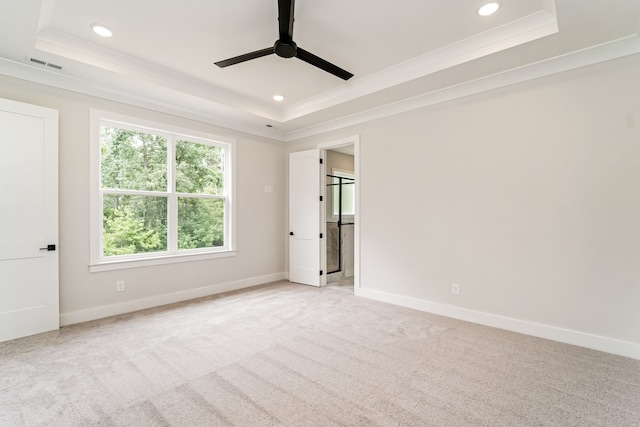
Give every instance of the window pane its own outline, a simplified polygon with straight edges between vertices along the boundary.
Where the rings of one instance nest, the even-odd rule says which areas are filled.
[[[103,256],[124,255],[163,251],[167,251],[167,197],[104,195],[103,200]]]
[[[339,178],[335,177],[333,179],[334,186],[333,187],[333,216],[338,216],[339,212],[339,196],[341,190],[342,192],[342,215],[349,215],[351,216],[355,214],[355,187],[354,180],[346,177]]]
[[[105,189],[118,189],[156,191],[167,191],[167,139],[156,135],[131,131],[105,126],[101,126],[101,187]]]
[[[348,179],[343,179],[342,192],[342,215],[355,215],[355,186],[353,181]]]
[[[224,246],[224,200],[216,199],[211,199],[180,197],[178,199],[178,249],[188,249]]]
[[[180,140],[176,142],[176,191],[180,193],[193,193],[217,195],[222,195],[224,192],[224,151],[221,147]]]
[[[333,202],[333,216],[338,216],[340,212],[339,210],[340,208],[339,200],[340,194],[340,179],[336,177],[333,177]]]

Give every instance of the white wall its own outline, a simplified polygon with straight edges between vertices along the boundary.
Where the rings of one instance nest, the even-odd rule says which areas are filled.
[[[342,153],[336,151],[328,150],[326,153],[326,169],[328,174],[330,174],[334,168],[337,169],[354,172],[354,156]]]
[[[21,80],[0,76],[0,97],[58,109],[60,121],[59,149],[60,253],[60,305],[63,324],[114,314],[234,288],[252,285],[284,277],[285,195],[285,157],[282,143],[240,133],[198,122],[27,82]],[[91,107],[237,139],[237,244],[238,252],[236,257],[96,273],[89,272],[89,113]],[[126,291],[115,293],[115,280],[125,280]],[[273,186],[274,193],[264,193],[265,184]]]
[[[287,150],[296,151],[355,134],[360,136],[361,287],[364,295],[439,312],[500,324],[537,333],[549,325],[550,336],[590,346],[640,358],[640,77],[640,55],[635,55],[348,128],[295,142]],[[460,297],[449,292],[453,282],[461,285]],[[611,349],[620,343],[622,350]]]

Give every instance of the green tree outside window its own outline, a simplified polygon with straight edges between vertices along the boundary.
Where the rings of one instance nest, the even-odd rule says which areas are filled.
[[[103,125],[101,129],[101,188],[103,200],[103,256],[112,256],[162,252],[169,250],[170,232],[170,212],[173,205],[176,211],[173,216],[177,222],[174,231],[178,250],[222,247],[225,243],[225,149],[218,145],[190,141],[185,139],[168,137],[147,132],[140,132]],[[169,181],[170,176],[175,176],[174,182]]]

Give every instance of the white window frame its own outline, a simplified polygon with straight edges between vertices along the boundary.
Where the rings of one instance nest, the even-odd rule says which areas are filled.
[[[236,145],[235,139],[223,137],[122,115],[91,108],[90,114],[90,272],[105,271],[234,256],[237,252],[236,245],[235,167]],[[101,153],[100,128],[104,124],[138,132],[148,132],[168,138],[168,159],[171,163],[168,176],[169,186],[166,192],[156,192],[159,196],[166,195],[168,207],[168,227],[177,227],[177,198],[183,194],[175,192],[175,156],[173,150],[176,139],[219,146],[225,148],[224,183],[225,192],[221,198],[226,200],[225,209],[224,228],[225,246],[183,250],[177,250],[177,241],[170,236],[177,234],[176,230],[170,231],[167,251],[163,252],[112,256],[104,257],[103,252],[103,192],[101,188]],[[135,195],[136,191],[121,191],[125,193]]]

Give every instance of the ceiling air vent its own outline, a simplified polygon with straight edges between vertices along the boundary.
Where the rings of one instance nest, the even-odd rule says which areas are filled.
[[[63,68],[62,66],[52,63],[39,59],[27,56],[27,60],[28,62],[40,65],[58,70],[62,70]]]
[[[34,58],[29,58],[30,62],[31,62],[46,66],[46,61],[39,60]]]

